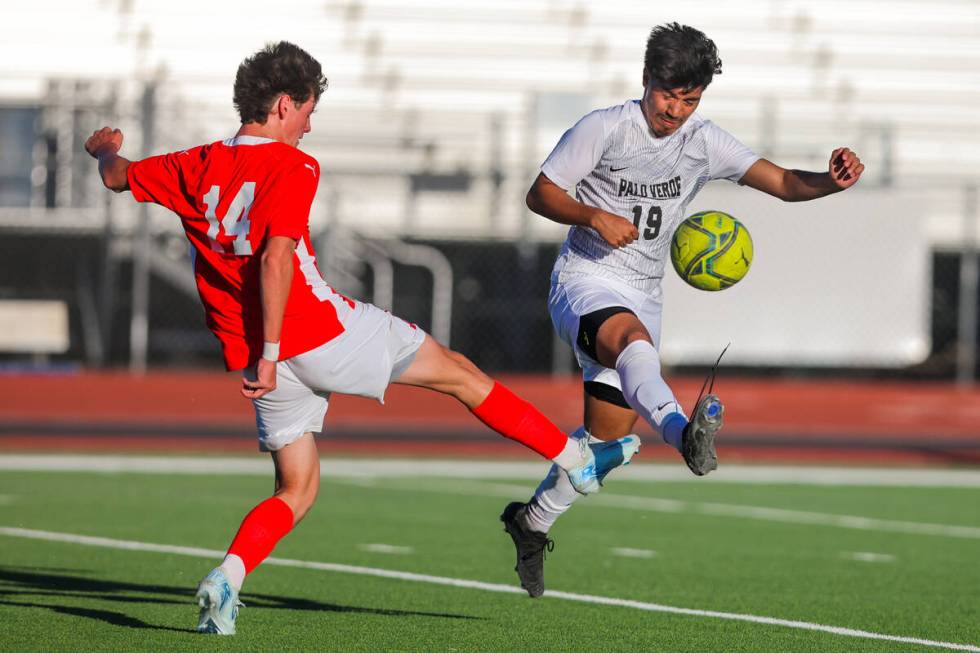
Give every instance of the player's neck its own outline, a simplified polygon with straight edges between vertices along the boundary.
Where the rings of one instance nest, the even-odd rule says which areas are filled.
[[[266,138],[280,142],[287,143],[281,129],[278,129],[276,125],[271,120],[264,124],[254,123],[256,122],[242,124],[235,136],[252,136]]]

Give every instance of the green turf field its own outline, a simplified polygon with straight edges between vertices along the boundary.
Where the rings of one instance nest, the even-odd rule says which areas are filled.
[[[968,488],[841,487],[682,482],[634,482],[612,479],[600,495],[582,500],[552,531],[557,544],[545,567],[549,590],[704,611],[688,614],[592,603],[589,598],[550,596],[535,600],[495,586],[517,586],[512,547],[497,518],[508,497],[524,499],[534,486],[529,480],[371,479],[325,480],[314,512],[274,551],[274,558],[348,565],[493,584],[485,588],[442,586],[431,578],[395,579],[342,571],[263,565],[246,582],[236,638],[197,636],[193,589],[217,560],[188,554],[130,550],[0,534],[0,651],[236,650],[407,651],[887,651],[980,650],[980,490]],[[0,471],[0,529],[14,528],[223,551],[245,511],[266,495],[272,481],[264,477]],[[732,615],[763,617],[949,643],[939,646],[857,637],[779,625],[733,620]],[[839,522],[842,515],[869,518]],[[917,533],[920,524],[938,525]]]

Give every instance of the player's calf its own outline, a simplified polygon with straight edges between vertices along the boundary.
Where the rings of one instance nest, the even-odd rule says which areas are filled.
[[[588,448],[571,439],[531,404],[513,393],[502,384],[491,379],[463,356],[444,347],[431,338],[426,337],[412,362],[395,382],[424,387],[453,396],[469,408],[473,414],[487,426],[504,436],[519,442],[568,471],[576,491],[585,494],[596,492],[599,488],[594,456]]]
[[[522,586],[532,598],[541,596],[545,589],[543,568],[546,551],[553,551],[554,541],[547,536],[547,531],[561,513],[568,508],[577,496],[559,476],[563,474],[571,481],[571,475],[554,469],[549,473],[555,475],[555,485],[543,491],[539,487],[539,493],[528,504],[513,502],[506,506],[500,518],[506,531],[512,538],[516,551],[516,563],[515,568]],[[595,479],[600,484],[613,469],[628,464],[640,447],[640,437],[631,434],[615,440],[590,442],[589,434],[582,428],[572,436],[577,441],[587,445],[594,458]],[[551,507],[546,509],[538,498],[542,499]],[[559,505],[561,512],[553,512]],[[548,496],[555,492],[560,496]]]

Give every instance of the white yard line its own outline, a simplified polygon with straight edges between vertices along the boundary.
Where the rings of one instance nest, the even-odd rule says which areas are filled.
[[[887,563],[894,562],[897,560],[896,556],[889,554],[885,554],[870,552],[843,552],[842,557],[852,560],[861,562],[882,563]]]
[[[448,490],[468,495],[511,497],[527,496],[531,486],[486,482],[482,478],[517,478],[540,479],[545,467],[536,463],[411,460],[392,460],[376,461],[323,459],[322,476],[335,481],[381,488],[401,487],[418,491],[444,492]],[[610,507],[668,513],[689,513],[874,531],[973,539],[980,539],[980,527],[903,521],[756,506],[675,500],[604,492],[588,498],[582,505]],[[271,475],[273,466],[268,458],[235,458],[140,456],[32,455],[0,455],[0,471],[45,471],[123,473],[165,473],[209,475]],[[744,467],[731,474],[744,479],[736,482],[778,482],[764,479],[783,479],[785,470],[796,470],[796,483],[809,482],[827,486],[835,475],[846,485],[857,484],[854,473],[861,472],[876,480],[863,485],[892,484],[902,486],[973,487],[974,476],[980,488],[980,471],[950,470],[860,470],[852,469]],[[675,473],[678,466],[634,465],[621,473],[630,480],[653,480],[649,472]],[[434,482],[405,484],[405,479],[440,477]],[[683,479],[694,478],[685,468]]]
[[[402,555],[408,555],[414,553],[414,549],[412,547],[379,543],[368,543],[366,544],[361,544],[358,548],[364,551],[375,553]]]
[[[622,473],[623,480],[716,483],[736,482],[741,483],[849,486],[954,487],[980,488],[980,470],[899,468],[895,469],[804,466],[725,465],[707,477],[696,478],[679,462],[675,464],[653,464],[635,463]],[[269,458],[261,455],[251,457],[82,455],[44,454],[30,455],[0,454],[0,471],[63,471],[86,472],[260,475],[271,474],[272,466]],[[407,477],[488,478],[540,479],[547,471],[548,463],[540,462],[409,459],[377,460],[324,458],[321,462],[323,476],[336,478]]]
[[[827,633],[842,636],[920,645],[950,650],[980,653],[980,646],[893,635],[828,625],[754,615],[687,608],[616,598],[548,590],[545,597],[583,603],[629,608],[638,610],[753,623]],[[502,593],[523,594],[524,590],[514,586],[375,568],[281,558],[269,558],[262,564],[303,568],[400,580]],[[182,555],[220,560],[225,551],[171,545],[167,545],[19,528],[0,527],[0,535],[7,536],[117,549]]]
[[[623,557],[646,559],[652,558],[656,556],[656,551],[651,550],[626,547],[615,547],[611,549],[612,554]]]
[[[980,527],[904,521],[746,505],[699,502],[621,494],[605,491],[580,501],[576,505],[605,507],[677,514],[686,513],[725,517],[743,518],[782,523],[789,523],[836,527],[849,529],[970,539],[980,539]],[[522,497],[529,495],[532,491],[531,486],[473,481],[459,481],[439,479],[424,483],[395,481],[377,483],[376,488],[444,493],[448,492],[473,496]]]
[[[972,539],[980,539],[980,528],[976,527],[870,518],[861,516],[831,514],[764,507],[711,503],[693,503],[693,509],[704,514],[718,516],[739,517],[786,523],[832,526],[851,529],[873,531]]]

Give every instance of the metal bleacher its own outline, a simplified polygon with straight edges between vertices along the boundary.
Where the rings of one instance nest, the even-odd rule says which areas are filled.
[[[111,234],[113,255],[130,258],[140,214],[129,202],[109,202],[79,144],[83,136],[106,122],[123,127],[129,156],[173,150],[229,136],[238,124],[231,100],[233,75],[241,59],[271,40],[286,39],[302,45],[322,62],[330,83],[301,146],[320,161],[324,175],[310,222],[329,276],[342,290],[370,298],[361,284],[364,261],[390,255],[401,240],[558,241],[565,229],[529,215],[522,198],[539,165],[563,130],[588,110],[639,97],[645,39],[652,25],[673,20],[697,26],[716,41],[725,66],[705,96],[700,111],[764,155],[788,167],[822,169],[833,147],[854,146],[869,165],[863,185],[926,198],[925,232],[933,246],[959,246],[964,200],[980,176],[980,5],[974,0],[831,0],[817,4],[798,0],[761,0],[738,3],[711,0],[662,8],[639,1],[555,0],[325,0],[280,0],[274,11],[252,16],[231,0],[150,2],[137,0],[49,1],[6,8],[0,31],[0,105],[37,107],[40,139],[50,139],[48,161],[41,146],[34,148],[30,207],[0,207],[0,231]],[[177,288],[189,287],[176,223],[162,211],[149,211],[154,237],[162,244],[149,263],[156,276]],[[46,195],[44,169],[55,160],[57,191]]]
[[[317,219],[397,235],[439,233],[448,237],[523,237],[522,194],[532,170],[554,141],[554,130],[541,129],[533,105],[542,95],[569,94],[580,97],[582,107],[609,105],[638,95],[645,35],[652,24],[674,19],[700,27],[717,41],[726,68],[705,97],[701,111],[767,155],[787,165],[818,167],[835,144],[859,146],[885,184],[923,183],[944,184],[980,175],[980,124],[975,108],[980,95],[980,11],[975,3],[961,0],[883,2],[875,0],[813,4],[800,2],[711,3],[674,7],[668,16],[637,2],[606,3],[560,0],[450,2],[446,0],[338,0],[315,5],[293,0],[260,21],[238,14],[235,3],[77,3],[64,7],[63,21],[52,22],[51,34],[80,56],[64,66],[27,61],[14,76],[22,81],[66,76],[116,80],[117,119],[130,126],[130,142],[138,147],[139,83],[159,78],[156,150],[221,137],[234,127],[230,81],[240,58],[268,40],[290,38],[320,57],[332,83],[303,146],[321,161],[334,198]],[[422,188],[408,208],[412,174],[437,174],[447,187]],[[84,30],[108,24],[111,37],[94,49],[81,46]],[[456,189],[450,176],[463,170],[470,182]],[[11,29],[6,49],[28,37]],[[360,206],[366,201],[372,215],[367,224]],[[533,232],[546,238],[559,232],[545,228]],[[30,8],[19,8],[24,20],[33,19]]]

